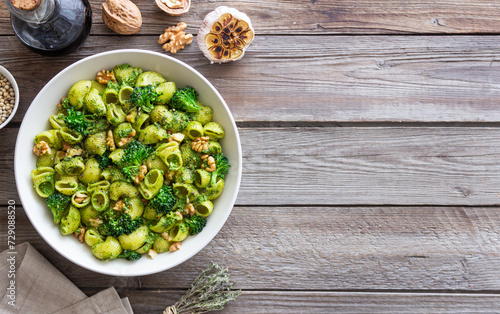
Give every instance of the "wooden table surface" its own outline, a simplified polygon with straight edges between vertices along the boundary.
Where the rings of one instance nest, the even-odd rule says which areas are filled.
[[[0,64],[10,70],[20,84],[21,100],[19,110],[10,125],[0,131],[0,160],[1,250],[6,249],[7,201],[17,202],[17,243],[28,241],[89,296],[113,285],[122,297],[128,296],[136,313],[159,313],[184,292],[197,274],[212,260],[227,267],[242,295],[222,312],[227,313],[433,312],[499,312],[500,304],[500,2],[491,0],[409,0],[211,1],[193,0],[190,12],[177,18],[164,15],[151,0],[135,0],[143,15],[143,26],[138,34],[124,37],[111,32],[102,22],[100,1],[92,0],[93,22],[91,36],[76,53],[59,58],[42,57],[27,50],[13,34],[4,1],[0,1]],[[243,151],[243,175],[241,187],[233,212],[219,234],[204,250],[182,265],[156,275],[129,278],[105,276],[80,268],[63,258],[39,237],[24,213],[16,191],[13,168],[14,148],[20,122],[34,97],[48,80],[71,63],[99,52],[123,48],[138,48],[163,52],[156,39],[163,29],[184,20],[190,33],[196,34],[205,15],[221,4],[236,7],[251,17],[257,35],[242,61],[224,65],[211,65],[194,43],[173,56],[196,68],[216,86],[230,107],[239,128]]]

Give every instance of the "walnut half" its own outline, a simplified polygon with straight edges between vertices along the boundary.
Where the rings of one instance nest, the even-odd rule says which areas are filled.
[[[182,245],[181,242],[175,242],[170,245],[169,250],[170,252],[174,252],[180,249]]]
[[[187,34],[183,31],[187,26],[185,22],[180,22],[176,26],[172,26],[166,29],[164,33],[159,36],[158,43],[164,46],[161,47],[166,51],[170,51],[172,53],[176,53],[179,49],[184,49],[186,44],[191,44],[193,40],[193,34]]]
[[[80,229],[74,232],[74,236],[78,238],[79,239],[80,243],[84,243],[84,239],[86,230],[84,228],[80,228]]]
[[[209,172],[214,172],[216,169],[216,165],[215,160],[213,156],[209,156],[207,162],[208,167],[204,169]]]
[[[136,134],[136,132],[133,128],[130,133],[129,133],[127,137],[123,138],[121,138],[117,145],[118,147],[122,147],[132,141],[133,138]]]
[[[113,208],[113,210],[118,211],[123,211],[121,210],[125,207],[125,203],[122,199],[118,200],[115,204]]]
[[[51,154],[51,150],[48,144],[49,143],[43,142],[45,141],[41,141],[33,147],[33,152],[38,156],[43,156],[49,154],[49,155]]]
[[[96,79],[99,83],[103,84],[107,84],[109,81],[116,82],[116,79],[114,75],[113,71],[105,70],[103,69],[96,74]]]
[[[208,150],[209,146],[208,147],[209,137],[205,136],[203,137],[198,137],[193,140],[193,142],[191,142],[191,148],[195,151],[200,153],[203,151],[204,151]]]
[[[75,196],[74,201],[79,204],[81,204],[89,198],[90,197],[86,194],[79,192],[77,192]]]
[[[100,218],[91,218],[90,217],[89,222],[92,226],[97,228],[104,223],[103,222]]]
[[[112,131],[110,129],[107,134],[106,143],[106,144],[110,149],[110,151],[114,151],[116,148]]]
[[[137,185],[138,184],[144,179],[147,172],[148,171],[147,166],[143,165],[141,165],[139,169],[139,173],[137,175],[134,179],[134,181]]]

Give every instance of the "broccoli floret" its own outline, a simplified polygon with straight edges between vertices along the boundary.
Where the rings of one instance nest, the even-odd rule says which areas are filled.
[[[178,215],[175,211],[172,211],[162,217],[161,218],[159,222],[162,224],[160,225],[166,229],[164,230],[170,230],[174,225],[183,220],[182,215]]]
[[[76,110],[72,107],[67,108],[67,116],[64,117],[64,121],[67,127],[71,129],[71,130],[84,136],[87,136],[88,132],[87,131],[88,126],[89,128],[89,123],[88,118],[93,117],[90,115],[85,115],[80,111]]]
[[[118,82],[119,82],[124,85],[126,85],[133,86],[138,76],[142,73],[142,69],[138,68],[139,67],[133,68],[132,67],[132,66],[128,64],[120,64],[122,65],[118,65],[113,68],[113,72]]]
[[[223,180],[225,176],[228,172],[230,166],[228,162],[228,159],[221,153],[214,155],[214,157],[216,166],[216,170],[211,174],[211,186],[214,186],[219,178]]]
[[[120,84],[116,82],[114,82],[112,80],[108,81],[108,82],[106,86],[107,89],[113,89],[118,91],[120,88]]]
[[[128,180],[133,181],[137,176],[139,172],[140,166],[128,166],[130,167],[125,167],[121,169],[122,172]]]
[[[124,258],[128,260],[129,261],[134,261],[139,259],[143,256],[142,255],[136,252],[129,249],[125,249],[127,250],[123,250],[121,254],[117,256],[119,257],[117,258]]]
[[[114,237],[118,237],[123,234],[127,235],[138,229],[143,222],[141,217],[134,219],[127,213],[121,215],[116,219],[110,219],[105,225],[106,233]]]
[[[62,102],[62,104],[61,102],[63,108],[67,109],[71,107],[71,105],[69,101],[69,98],[64,98]]]
[[[172,187],[164,184],[156,196],[150,200],[149,205],[156,210],[158,214],[165,214],[171,211],[176,203],[177,199],[173,192]]]
[[[188,197],[187,196],[185,197],[177,197],[177,200],[172,210],[173,212],[178,211],[183,214],[187,214],[186,207],[186,206],[189,201]]]
[[[124,138],[128,137],[128,135],[134,130],[131,128],[121,128],[120,130],[119,128],[118,135],[120,138]]]
[[[154,147],[143,144],[141,142],[134,140],[129,144],[125,150],[120,162],[123,167],[138,166],[142,164],[144,160],[148,157],[155,151]]]
[[[196,214],[192,216],[184,218],[184,221],[189,228],[190,235],[193,235],[197,234],[202,231],[203,228],[205,227],[207,222],[205,218],[199,215]]]
[[[51,211],[53,215],[54,219],[54,222],[58,224],[65,215],[68,209],[71,202],[71,197],[56,191],[56,192],[52,193],[46,200],[47,205]]]
[[[133,106],[141,108],[145,112],[149,114],[154,107],[154,105],[158,100],[159,94],[157,93],[152,85],[148,85],[143,87],[135,87],[129,99]]]
[[[110,152],[108,149],[102,156],[98,155],[94,156],[97,161],[101,170],[105,170],[106,169],[112,165],[112,161],[109,157]]]
[[[192,87],[188,87],[179,89],[175,92],[171,99],[171,107],[180,110],[187,112],[198,112],[200,109],[199,105],[197,104],[198,94]]]
[[[114,210],[113,209],[111,206],[109,208],[100,213],[101,214],[100,217],[105,221],[109,221],[118,219],[122,212]],[[107,232],[107,227],[105,222],[104,224],[100,225],[99,228],[99,233],[104,234],[108,233]]]

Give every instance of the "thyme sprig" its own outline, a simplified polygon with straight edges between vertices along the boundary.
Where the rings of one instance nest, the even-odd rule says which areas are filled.
[[[234,300],[241,294],[241,290],[231,291],[233,285],[230,281],[229,276],[227,273],[227,268],[222,267],[212,262],[193,282],[190,289],[172,306],[169,307],[162,313],[167,314],[198,314],[216,310],[222,310],[228,302]]]

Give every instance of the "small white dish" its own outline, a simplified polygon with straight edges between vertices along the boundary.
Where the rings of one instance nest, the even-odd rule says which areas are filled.
[[[15,100],[14,107],[11,113],[5,121],[1,124],[0,125],[0,129],[7,125],[11,120],[14,116],[16,112],[19,105],[19,91],[17,83],[13,76],[7,69],[2,66],[0,66],[0,74],[8,80],[14,90],[15,96]]]
[[[242,169],[242,152],[237,127],[228,107],[214,86],[198,72],[186,64],[174,58],[155,52],[133,49],[111,51],[90,56],[71,65],[64,69],[46,84],[33,101],[24,118],[17,139],[15,153],[15,175],[18,192],[27,215],[34,227],[46,242],[67,259],[80,266],[99,273],[116,276],[138,276],[152,274],[169,269],[189,259],[201,250],[215,237],[226,221],[234,205],[240,184]],[[207,224],[202,232],[183,241],[181,250],[171,253],[161,253],[153,260],[145,255],[139,260],[130,262],[124,259],[117,259],[106,262],[99,260],[93,255],[89,246],[80,243],[76,237],[62,235],[43,199],[35,192],[30,174],[36,163],[36,157],[32,152],[35,134],[51,128],[48,119],[50,115],[57,112],[56,104],[67,94],[70,87],[77,81],[94,78],[98,70],[113,68],[116,64],[128,63],[135,67],[160,73],[168,80],[174,81],[178,87],[192,86],[199,94],[199,100],[213,109],[214,121],[219,123],[225,130],[225,137],[220,141],[225,155],[229,160],[231,167],[225,178],[225,188],[221,196],[214,201],[215,208],[207,220]]]

